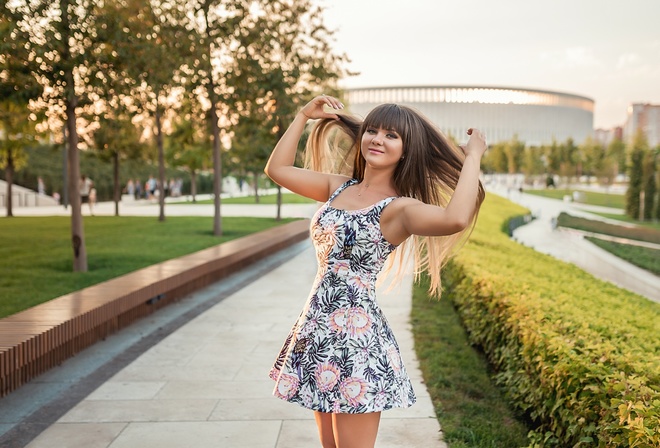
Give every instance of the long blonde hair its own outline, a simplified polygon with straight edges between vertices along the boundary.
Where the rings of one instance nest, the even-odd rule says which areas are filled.
[[[395,169],[393,179],[398,195],[414,198],[428,204],[446,207],[457,185],[464,159],[463,151],[445,137],[429,120],[412,108],[394,104],[383,104],[373,109],[363,121],[349,115],[341,114],[339,120],[324,119],[316,122],[311,131],[305,150],[305,167],[311,170],[348,175],[362,182],[366,165],[360,146],[362,136],[367,128],[381,128],[395,131],[401,136],[404,156]],[[398,247],[394,257],[390,257],[387,270],[398,260],[397,278],[404,274],[403,269],[411,254],[414,258],[415,274],[417,279],[422,272],[427,271],[430,277],[430,293],[439,295],[441,288],[441,269],[452,255],[464,244],[475,225],[479,208],[485,197],[483,186],[480,181],[475,210],[469,226],[464,230],[452,235],[436,237],[424,237],[413,235]]]

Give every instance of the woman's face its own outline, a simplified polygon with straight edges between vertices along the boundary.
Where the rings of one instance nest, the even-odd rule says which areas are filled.
[[[363,156],[368,164],[373,166],[382,168],[398,164],[403,155],[403,143],[400,135],[396,131],[372,127],[367,127],[362,137],[361,144],[361,151]]]

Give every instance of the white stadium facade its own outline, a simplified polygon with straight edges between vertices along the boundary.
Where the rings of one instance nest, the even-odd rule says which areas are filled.
[[[468,127],[476,127],[485,131],[489,144],[510,140],[516,136],[529,146],[538,146],[552,143],[553,139],[560,143],[571,137],[576,144],[581,144],[589,136],[593,135],[593,117],[594,101],[587,97],[558,92],[507,87],[469,86],[441,86],[413,86],[354,88],[346,90],[346,99],[350,113],[364,117],[374,107],[383,103],[396,103],[412,107],[425,115],[444,133],[462,141]]]

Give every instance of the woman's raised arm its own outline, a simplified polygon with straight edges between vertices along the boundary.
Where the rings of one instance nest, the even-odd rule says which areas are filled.
[[[422,203],[416,200],[407,200],[401,201],[400,211],[391,230],[392,240],[401,241],[413,234],[423,236],[438,236],[454,234],[463,230],[469,226],[478,206],[480,163],[481,159],[487,148],[484,134],[480,131],[472,128],[467,131],[470,137],[466,145],[461,147],[465,154],[465,158],[459,179],[454,192],[446,208]]]
[[[281,186],[301,195],[320,201],[328,200],[331,188],[337,186],[331,181],[338,176],[316,172],[295,167],[294,165],[298,144],[304,130],[305,125],[308,119],[338,119],[336,114],[325,112],[324,106],[337,110],[343,109],[343,105],[338,99],[323,95],[315,98],[300,110],[293,121],[272,152],[264,171],[272,180]]]

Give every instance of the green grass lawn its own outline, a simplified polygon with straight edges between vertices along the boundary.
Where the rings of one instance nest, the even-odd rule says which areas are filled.
[[[563,197],[567,195],[571,196],[574,191],[580,191],[585,194],[585,199],[583,203],[590,205],[603,206],[624,209],[625,207],[625,196],[617,194],[610,194],[578,190],[556,189],[545,189],[543,190],[525,190],[525,193],[527,193],[549,198],[563,200]]]
[[[315,203],[315,201],[299,195],[291,193],[284,193],[282,196],[282,204],[308,204]],[[225,198],[222,199],[222,204],[257,204],[255,196]],[[259,196],[259,200],[258,204],[277,204],[277,195],[273,194],[271,195],[267,195]],[[208,199],[210,200],[197,201],[196,204],[213,204],[213,199]],[[184,201],[186,202],[178,202],[181,204],[192,204],[192,202]]]
[[[507,405],[502,392],[491,380],[488,364],[484,356],[470,345],[464,328],[449,298],[444,296],[439,300],[427,297],[428,284],[426,279],[422,284],[415,285],[413,293],[413,308],[411,316],[416,350],[425,382],[433,401],[437,416],[443,430],[445,439],[451,448],[488,448],[503,447],[512,448],[526,446],[528,429],[522,421]]]
[[[290,221],[259,218],[223,218],[223,237],[213,236],[213,217],[168,217],[163,223],[152,217],[98,217],[86,217],[84,222],[89,271],[85,273],[72,273],[72,251],[70,241],[70,217],[19,217],[0,219],[0,314],[1,318],[59,296],[165,260],[181,256]]]
[[[608,241],[598,238],[586,237],[586,239],[612,254],[656,275],[660,275],[660,250],[644,247]]]
[[[636,220],[626,215],[615,214],[603,213],[593,213],[595,214],[607,218],[625,223],[635,224],[635,225],[648,228],[653,229],[660,231],[660,222],[645,222]]]

